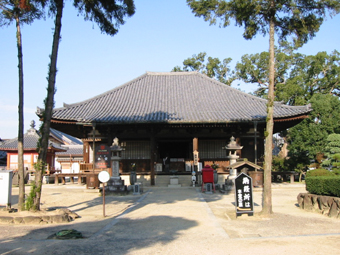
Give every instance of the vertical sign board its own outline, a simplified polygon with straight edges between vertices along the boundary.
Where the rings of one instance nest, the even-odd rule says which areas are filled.
[[[102,144],[98,146],[97,146],[95,150],[95,167],[100,169],[109,168],[110,168],[111,154],[110,147],[106,145]]]
[[[0,205],[2,205],[10,208],[11,206],[12,187],[12,171],[6,170],[2,170],[4,171],[0,171]]]
[[[253,203],[252,178],[245,174],[246,173],[240,173],[235,179],[235,199],[236,213],[236,217],[241,215],[242,214],[248,214],[249,216],[253,216]]]
[[[199,157],[199,153],[196,149],[193,153],[194,159],[194,165],[198,165]]]

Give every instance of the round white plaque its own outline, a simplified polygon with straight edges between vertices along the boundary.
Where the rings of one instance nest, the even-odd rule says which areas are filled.
[[[104,183],[106,183],[110,178],[110,174],[106,171],[101,171],[98,175],[99,182],[100,181]]]

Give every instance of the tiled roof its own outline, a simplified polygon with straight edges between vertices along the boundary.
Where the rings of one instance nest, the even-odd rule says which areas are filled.
[[[39,140],[40,136],[38,132],[35,128],[31,127],[24,135],[24,150],[34,150],[37,148],[37,144]],[[11,139],[7,140],[0,144],[0,150],[5,150],[3,151],[10,150],[17,150],[18,148],[18,138],[13,138],[15,139]],[[49,148],[53,148],[59,150],[66,150],[58,145],[59,144],[49,142]]]
[[[81,145],[83,144],[81,140],[70,135],[64,133],[55,129],[51,128],[50,129],[50,134],[54,137],[59,140],[64,144],[71,145]]]
[[[40,137],[37,130],[33,128],[30,128],[24,135],[24,149],[27,150],[33,150],[37,148],[37,143]],[[7,140],[1,144],[0,145],[0,149],[3,150],[5,149],[14,150],[18,148],[18,138],[13,138],[15,139],[11,139]]]
[[[197,72],[180,72],[158,73],[147,72],[147,73],[119,87],[82,102],[66,105],[61,108],[54,109],[52,120],[83,122],[110,123],[122,124],[125,123],[215,123],[238,122],[261,120],[266,120],[266,100],[248,94],[226,85]],[[310,106],[289,106],[279,103],[275,103],[274,112],[274,118],[287,118],[306,114],[311,111]],[[38,115],[41,113],[38,109]]]
[[[83,156],[83,145],[62,145],[62,149],[63,148],[67,151],[57,152],[56,151],[56,156],[66,156],[73,155],[71,156],[79,155]]]

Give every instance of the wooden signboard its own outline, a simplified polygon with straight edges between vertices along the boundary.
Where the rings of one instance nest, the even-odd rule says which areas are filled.
[[[194,165],[198,165],[199,157],[199,153],[196,149],[193,153],[194,159]]]
[[[95,167],[100,169],[109,168],[110,168],[111,154],[110,147],[106,145],[102,144],[97,146],[96,145],[95,154]]]
[[[240,216],[243,214],[248,214],[248,216],[253,216],[253,191],[252,178],[244,173],[240,173],[235,179],[235,197],[236,217]]]

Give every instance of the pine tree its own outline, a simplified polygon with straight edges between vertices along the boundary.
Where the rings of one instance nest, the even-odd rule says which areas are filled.
[[[292,0],[275,1],[275,0],[264,1],[260,0],[232,0],[228,1],[222,0],[186,0],[195,16],[202,17],[211,24],[216,24],[220,19],[220,26],[225,27],[229,25],[231,20],[235,20],[236,25],[244,27],[243,37],[246,39],[252,39],[259,33],[264,35],[269,34],[269,76],[267,114],[267,122],[265,134],[265,154],[264,177],[263,204],[261,214],[266,215],[272,214],[271,174],[272,156],[273,119],[274,101],[275,65],[274,42],[274,34],[277,34],[280,40],[284,40],[293,35],[293,39],[296,45],[300,46],[307,42],[310,38],[313,38],[323,22],[323,19],[329,11],[331,14],[338,13],[340,9],[340,2],[337,0],[322,0],[318,1]]]
[[[39,6],[44,6],[35,1],[21,0],[0,0],[0,26],[9,25],[15,21],[16,27],[16,34],[18,54],[18,58],[19,88],[18,123],[18,164],[19,186],[18,209],[23,211],[25,208],[25,187],[24,178],[25,176],[23,155],[24,153],[24,116],[23,112],[24,104],[24,86],[23,63],[22,38],[21,27],[22,24],[31,24],[34,20],[42,17],[43,13]]]
[[[56,81],[57,67],[57,61],[59,46],[61,35],[62,18],[64,5],[64,0],[52,0],[49,2],[50,12],[55,13],[55,26],[52,45],[52,50],[50,60],[48,78],[47,96],[45,100],[45,106],[43,114],[43,122],[40,131],[42,135],[39,145],[39,154],[36,168],[35,185],[31,188],[34,190],[30,194],[33,201],[32,210],[40,210],[40,202],[42,186],[42,179],[46,164],[50,126],[54,104],[55,85]],[[79,13],[84,14],[85,20],[89,20],[97,23],[101,31],[109,35],[113,36],[118,32],[119,26],[125,23],[124,18],[132,16],[135,12],[134,0],[98,0],[90,1],[74,0],[73,5],[78,9]]]

